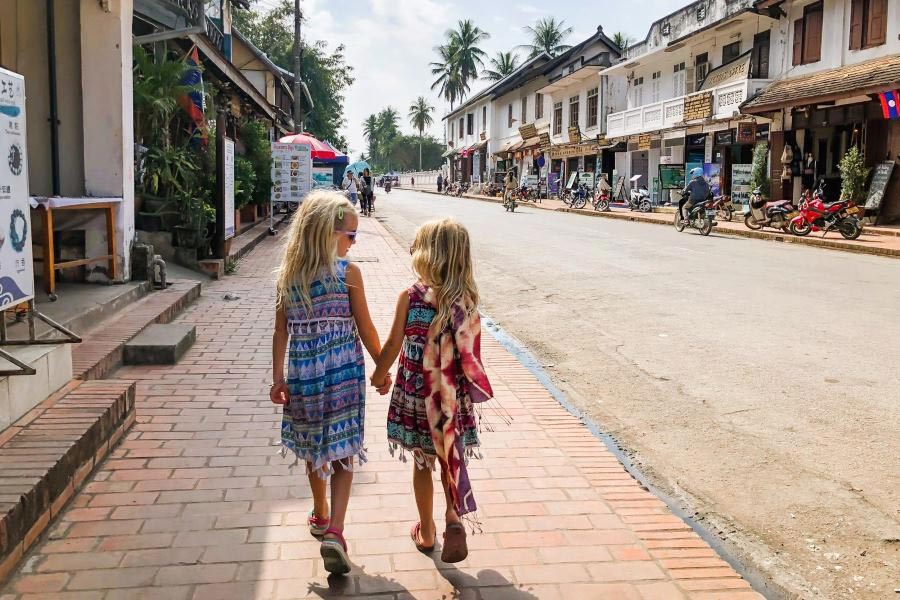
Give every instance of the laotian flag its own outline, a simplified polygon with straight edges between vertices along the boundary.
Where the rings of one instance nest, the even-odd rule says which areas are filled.
[[[179,99],[179,104],[193,123],[191,130],[191,143],[195,146],[198,142],[205,146],[207,142],[207,130],[205,120],[205,95],[202,89],[202,74],[198,49],[195,45],[184,59],[189,68],[182,79],[181,84],[197,89],[186,94]]]
[[[885,119],[900,119],[900,95],[896,90],[879,93],[879,97],[881,102],[883,113]]]

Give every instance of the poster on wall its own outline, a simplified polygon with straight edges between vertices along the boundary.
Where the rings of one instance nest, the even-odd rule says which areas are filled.
[[[334,173],[331,167],[314,167],[312,169],[312,188],[330,188],[334,183]]]
[[[34,298],[34,287],[30,210],[28,191],[27,144],[25,110],[24,77],[15,73],[0,68],[0,171],[0,261],[0,311]]]
[[[299,204],[310,191],[312,184],[312,170],[311,147],[305,144],[293,144],[275,142],[271,144],[272,154],[272,200],[274,204],[291,202]]]
[[[748,204],[750,195],[750,185],[752,169],[752,164],[732,164],[731,191],[731,201],[735,204]]]
[[[704,176],[708,182],[712,191],[713,196],[717,196],[721,194],[721,181],[720,176],[721,166],[716,163],[705,163],[703,166],[703,170]]]
[[[235,237],[235,191],[234,187],[235,145],[234,140],[225,137],[224,144],[224,197],[225,221],[225,240]]]

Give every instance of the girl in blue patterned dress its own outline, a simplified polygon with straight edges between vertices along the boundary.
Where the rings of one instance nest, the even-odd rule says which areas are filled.
[[[376,361],[382,350],[378,335],[370,317],[359,268],[347,261],[346,256],[356,237],[358,220],[355,210],[344,196],[331,192],[314,192],[305,199],[291,226],[283,260],[277,275],[277,299],[275,330],[273,338],[273,383],[270,394],[273,403],[284,405],[281,431],[283,451],[291,450],[305,464],[315,503],[308,520],[311,534],[322,537],[321,553],[327,571],[338,574],[347,573],[350,569],[343,529],[351,489],[353,466],[365,462],[364,434],[366,377],[362,345]],[[329,476],[331,480],[331,511],[326,495]],[[284,377],[285,353],[288,357],[288,377]],[[383,395],[389,389],[385,384],[378,388]]]

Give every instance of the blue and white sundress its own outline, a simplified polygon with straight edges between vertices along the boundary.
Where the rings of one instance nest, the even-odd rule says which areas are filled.
[[[330,273],[324,273],[309,287],[313,311],[304,306],[296,289],[292,289],[285,303],[289,335],[287,383],[290,395],[289,403],[284,406],[281,431],[283,451],[291,450],[299,461],[308,462],[312,470],[324,478],[333,472],[332,462],[340,461],[345,469],[352,470],[355,456],[360,464],[365,463],[364,436],[366,378],[361,341],[351,312],[346,280],[347,259],[339,259],[335,266],[336,280],[332,279]]]

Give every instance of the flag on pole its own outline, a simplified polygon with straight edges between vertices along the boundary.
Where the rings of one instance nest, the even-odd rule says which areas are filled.
[[[897,90],[892,90],[890,91],[882,92],[878,95],[882,106],[883,114],[885,119],[900,119],[900,95]]]
[[[203,82],[198,49],[195,44],[186,56],[185,61],[189,68],[182,79],[181,84],[197,89],[186,94],[179,99],[179,104],[192,121],[191,140],[192,145],[200,144],[205,146],[208,140],[207,130],[205,120],[205,96],[202,86]]]

